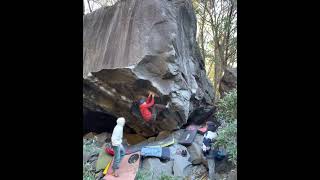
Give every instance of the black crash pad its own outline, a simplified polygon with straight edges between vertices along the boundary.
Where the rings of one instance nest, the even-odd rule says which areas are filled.
[[[197,129],[192,129],[190,130],[186,129],[181,135],[179,139],[178,143],[184,145],[191,145],[194,140],[197,133]]]

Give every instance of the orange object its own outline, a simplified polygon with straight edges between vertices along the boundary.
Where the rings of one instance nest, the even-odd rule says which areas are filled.
[[[198,131],[201,133],[199,134],[203,134],[207,131],[207,127],[201,127],[203,128],[199,128]]]
[[[118,171],[119,175],[119,177],[114,177],[112,174],[112,168],[109,168],[107,173],[103,179],[106,180],[134,180],[137,172],[138,172],[140,161],[140,153],[133,153],[135,154],[125,155],[123,158],[120,164],[120,167]],[[112,160],[111,167],[113,163],[113,161]]]

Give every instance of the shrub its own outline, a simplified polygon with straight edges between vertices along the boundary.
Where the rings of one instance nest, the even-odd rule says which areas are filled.
[[[84,163],[83,166],[83,180],[95,180],[95,171],[91,164],[87,163]]]
[[[226,94],[224,98],[219,100],[217,103],[217,107],[218,109],[217,114],[217,118],[221,121],[223,121],[220,123],[236,121],[237,117],[237,90],[235,89],[232,90]]]
[[[167,175],[163,173],[161,173],[159,180],[180,180],[184,178],[169,175]]]
[[[231,92],[227,93],[225,97],[224,98],[219,100],[217,104],[217,117],[221,124],[217,131],[218,136],[216,141],[215,146],[224,147],[228,155],[228,159],[235,165],[237,164],[237,90],[233,89]]]
[[[152,171],[148,171],[143,169],[139,169],[136,175],[135,180],[151,180],[152,178]]]
[[[87,139],[89,140],[83,139],[83,151],[88,153],[90,154],[94,154],[99,153],[101,149],[98,144],[96,140],[97,139]]]
[[[135,180],[152,180],[154,178],[155,178],[154,180],[183,180],[183,178],[181,177],[177,177],[169,175],[167,175],[162,172],[161,173],[159,177],[152,177],[153,175],[152,171],[148,171],[144,169],[140,169],[137,173],[136,178],[135,176]]]
[[[101,148],[99,148],[96,140],[94,139],[88,139],[90,140],[83,139],[83,151],[86,153],[90,155],[94,154],[98,154],[100,152]],[[95,180],[95,168],[93,163],[83,162],[83,180]]]

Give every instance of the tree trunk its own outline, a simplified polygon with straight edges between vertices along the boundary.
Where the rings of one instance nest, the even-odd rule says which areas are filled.
[[[228,16],[227,32],[226,38],[226,42],[225,47],[226,45],[225,56],[225,62],[224,64],[226,65],[224,65],[226,68],[228,59],[229,44],[231,29],[232,16],[233,10],[233,2],[231,2],[231,5],[230,10]]]
[[[219,81],[220,78],[219,77],[221,69],[221,60],[219,54],[218,44],[216,41],[215,46],[215,55],[216,59],[214,67],[214,88],[215,96],[216,100],[219,99],[218,93]]]
[[[214,59],[212,59],[211,63],[208,70],[207,75],[209,75],[211,71],[212,67],[214,63]]]

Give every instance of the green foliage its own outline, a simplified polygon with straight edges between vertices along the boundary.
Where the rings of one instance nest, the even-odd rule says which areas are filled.
[[[139,169],[139,170],[136,175],[135,180],[151,180],[152,178],[152,171],[148,171],[143,169]]]
[[[238,90],[234,89],[227,93],[224,98],[219,100],[217,104],[218,110],[217,114],[217,118],[221,121],[230,122],[236,121],[237,117],[237,91]]]
[[[226,150],[228,154],[229,161],[231,161],[235,166],[237,163],[237,90],[235,89],[230,92],[226,94],[226,96],[217,103],[218,110],[217,113],[217,117],[221,123],[221,125],[218,129],[217,132],[218,136],[216,141],[215,146],[224,147]]]
[[[176,180],[175,177],[167,175],[164,175],[160,176],[159,180]]]
[[[163,173],[162,172],[159,178],[159,180],[179,180],[182,178],[178,177],[167,175]]]
[[[99,149],[99,146],[96,140],[96,136],[94,139],[83,139],[83,151],[88,153],[91,154],[99,153],[101,149],[100,147]]]
[[[237,125],[237,121],[232,121],[234,122],[227,123],[221,128],[218,129],[218,135],[216,143],[216,145],[220,147],[224,147],[226,150],[227,151],[229,160],[235,165],[237,164]]]
[[[153,178],[157,178],[154,180],[181,180],[184,178],[178,177],[167,175],[162,172],[160,175],[160,177],[152,177],[153,175],[152,171],[148,171],[144,169],[140,169],[137,173],[136,178],[135,176],[135,180],[152,180]]]
[[[83,139],[83,151],[86,153],[90,155],[99,153],[101,149],[102,148],[99,148],[96,140],[94,139]],[[83,180],[95,180],[95,169],[94,164],[86,162],[84,162],[83,165]]]
[[[93,166],[92,168],[92,165],[88,163],[84,163],[83,166],[83,180],[95,180],[95,171]]]

